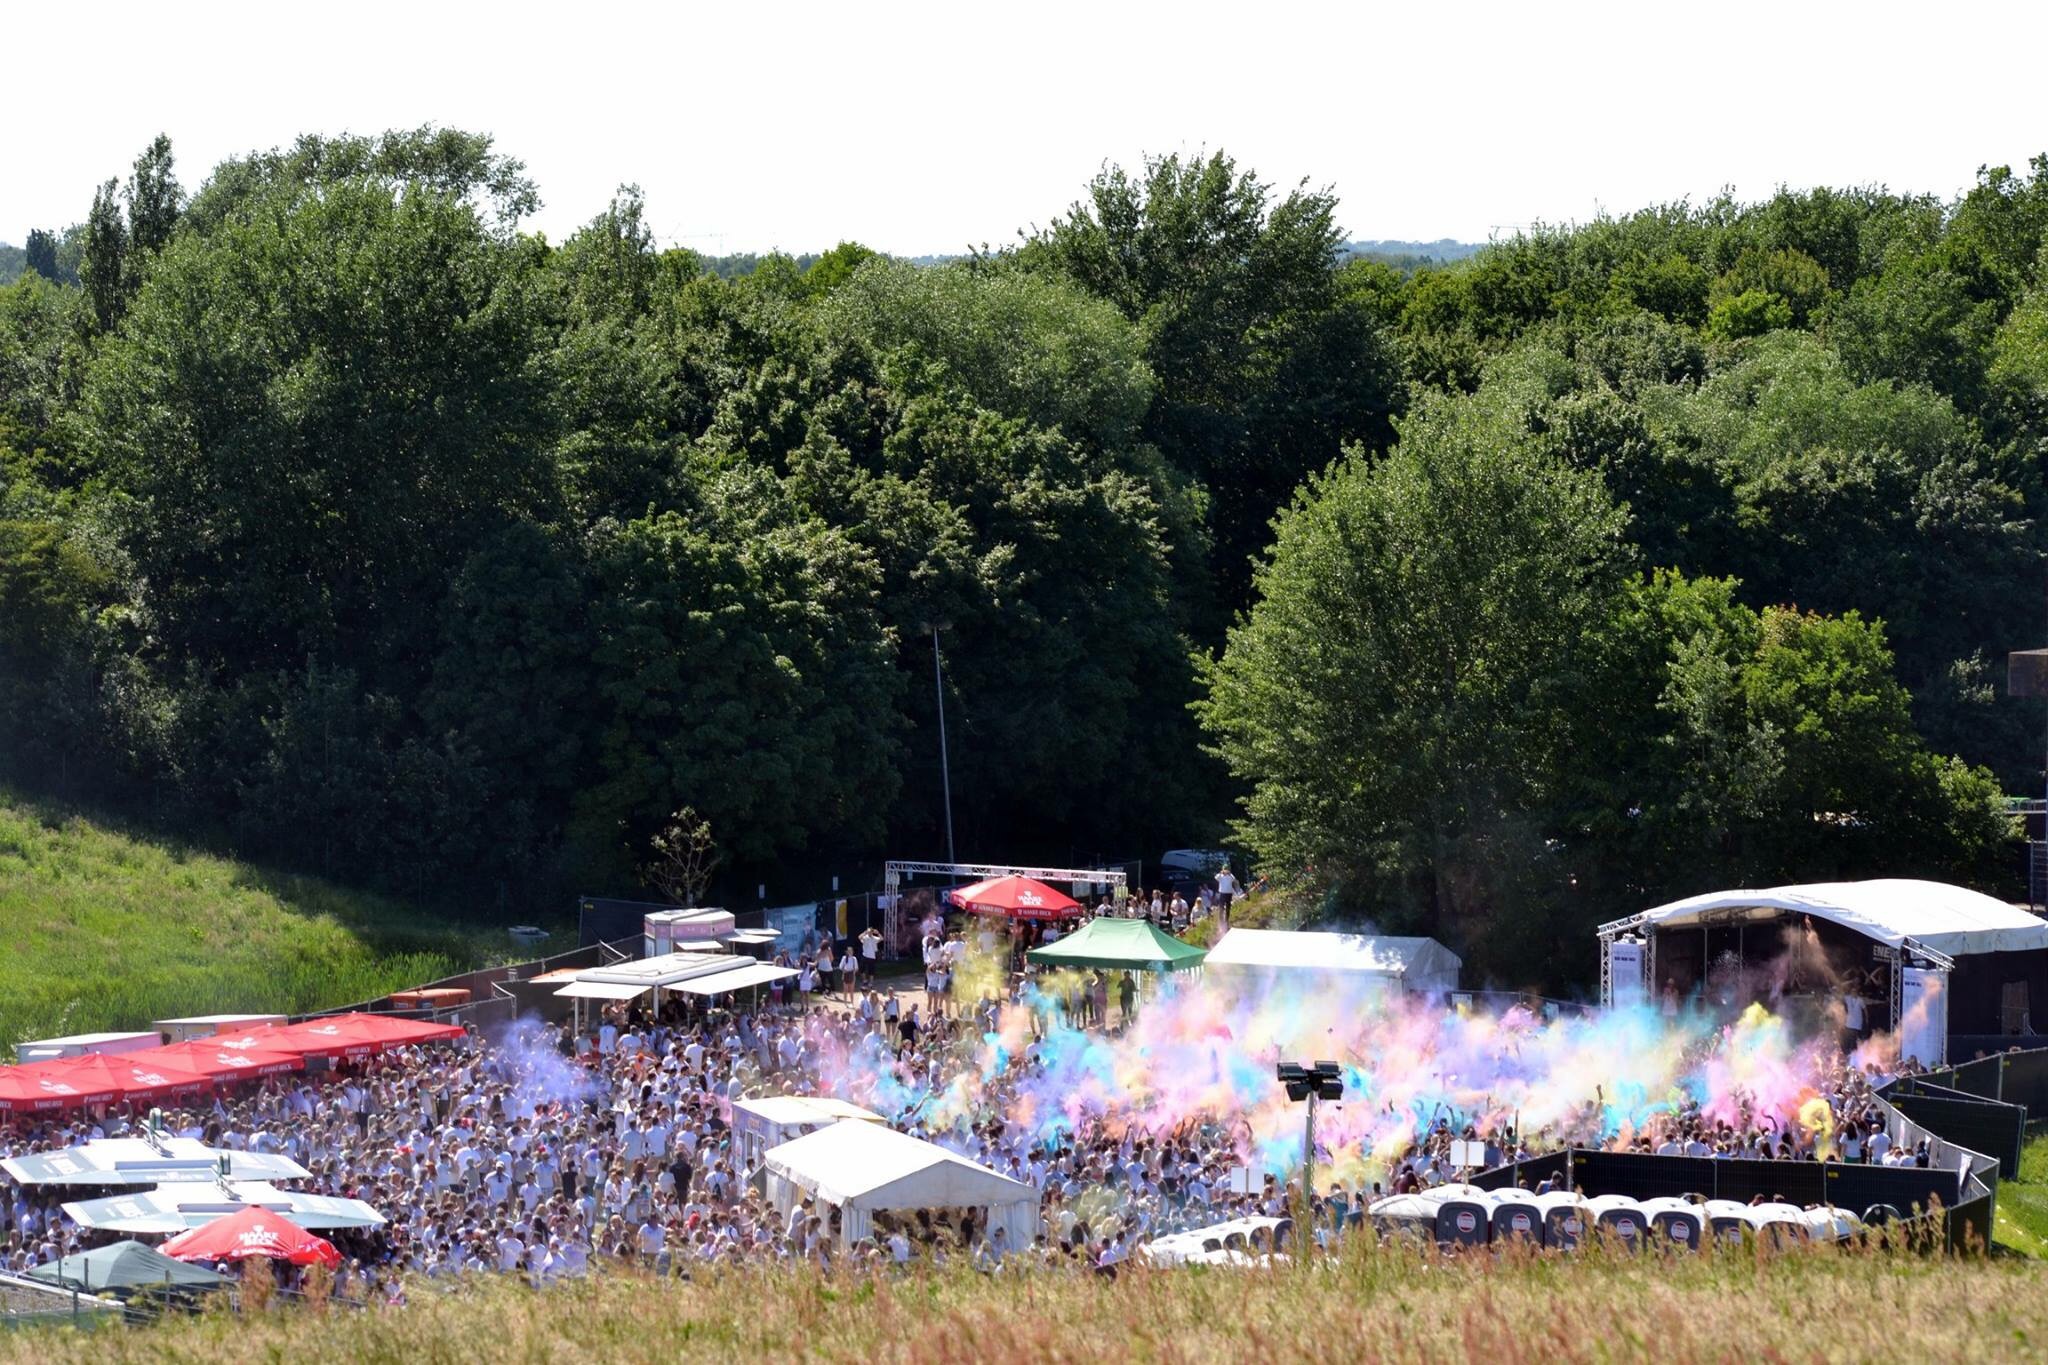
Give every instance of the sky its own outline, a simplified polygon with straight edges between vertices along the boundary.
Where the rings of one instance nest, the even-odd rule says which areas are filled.
[[[0,241],[83,219],[96,182],[121,174],[157,131],[169,133],[188,190],[221,158],[313,133],[370,132],[429,123],[488,132],[537,179],[545,207],[526,224],[558,241],[602,209],[618,184],[639,183],[659,239],[705,252],[820,250],[846,239],[905,256],[1000,244],[1064,211],[1103,164],[1222,148],[1269,182],[1332,187],[1350,238],[1483,241],[1535,222],[1565,223],[1729,189],[1749,199],[1789,186],[1878,184],[1950,197],[1970,185],[1980,164],[2021,164],[2048,147],[2048,110],[2032,67],[2048,39],[2048,4],[1770,3],[1289,4],[927,3],[690,5],[384,3],[131,5],[117,1],[81,11],[44,7],[65,24],[40,49],[16,48],[0,91],[7,145],[0,162]]]

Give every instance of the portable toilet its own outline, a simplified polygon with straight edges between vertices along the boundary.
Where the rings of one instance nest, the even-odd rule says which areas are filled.
[[[1768,1239],[1775,1247],[1785,1247],[1807,1241],[1810,1230],[1805,1210],[1785,1202],[1745,1206],[1747,1216],[1760,1239]]]
[[[1706,1220],[1708,1235],[1717,1243],[1732,1246],[1741,1246],[1746,1232],[1754,1232],[1755,1224],[1749,1216],[1749,1207],[1737,1201],[1716,1199],[1709,1201],[1700,1208]]]
[[[1523,1189],[1496,1191],[1494,1198],[1491,1234],[1493,1242],[1525,1241],[1539,1246],[1543,1240],[1543,1211],[1532,1194]]]
[[[1491,1193],[1466,1187],[1462,1190],[1453,1189],[1450,1193],[1439,1193],[1435,1226],[1435,1238],[1440,1246],[1451,1247],[1485,1246],[1490,1239],[1494,1201]]]
[[[1816,1241],[1839,1242],[1853,1238],[1862,1228],[1861,1220],[1845,1210],[1824,1205],[1803,1210],[1809,1238]]]
[[[1700,1206],[1680,1198],[1664,1197],[1642,1201],[1641,1207],[1648,1217],[1652,1244],[1696,1251],[1702,1249],[1706,1235],[1706,1221]]]
[[[1571,1251],[1581,1246],[1589,1235],[1594,1220],[1583,1197],[1572,1191],[1562,1190],[1533,1197],[1542,1215],[1542,1239],[1545,1246]]]
[[[1634,1199],[1624,1195],[1603,1195],[1587,1201],[1586,1208],[1599,1232],[1617,1239],[1630,1250],[1641,1250],[1647,1243],[1649,1231],[1648,1217],[1640,1203]]]
[[[1418,1245],[1434,1241],[1439,1201],[1424,1194],[1411,1193],[1390,1196],[1374,1202],[1367,1211],[1370,1223],[1380,1238],[1387,1241],[1412,1242]]]

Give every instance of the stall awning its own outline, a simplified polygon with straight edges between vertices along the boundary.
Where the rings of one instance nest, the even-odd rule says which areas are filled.
[[[797,976],[797,971],[763,962],[679,983],[673,990],[708,997],[767,984]]]
[[[554,992],[557,997],[611,1000],[625,1000],[637,998],[653,990],[652,986],[621,983],[582,981],[574,981]]]

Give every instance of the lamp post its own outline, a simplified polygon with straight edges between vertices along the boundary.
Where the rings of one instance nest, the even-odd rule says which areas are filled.
[[[943,693],[943,681],[939,640],[939,633],[947,627],[947,623],[935,621],[929,624],[933,647],[935,687],[941,756],[942,786],[946,834],[947,862],[956,862],[950,792],[949,759],[946,732]]]
[[[1305,1211],[1313,1210],[1314,1130],[1317,1100],[1339,1101],[1343,1095],[1341,1068],[1334,1062],[1318,1061],[1311,1067],[1298,1062],[1280,1062],[1276,1068],[1276,1078],[1285,1086],[1290,1101],[1307,1103],[1304,1137],[1304,1197]]]

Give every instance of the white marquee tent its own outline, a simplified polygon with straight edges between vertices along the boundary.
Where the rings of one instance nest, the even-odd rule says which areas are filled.
[[[1424,937],[1390,937],[1328,932],[1286,931],[1233,928],[1223,935],[1204,960],[1204,972],[1211,974],[1306,972],[1344,974],[1350,977],[1375,979],[1383,985],[1414,993],[1442,993],[1457,990],[1462,960],[1436,940]]]
[[[773,1096],[735,1101],[732,1106],[732,1128],[742,1160],[749,1164],[769,1149],[844,1120],[884,1124],[883,1116],[863,1107],[838,1099],[812,1096]]]
[[[265,1182],[204,1183],[171,1184],[112,1197],[62,1204],[63,1212],[81,1227],[141,1234],[184,1232],[257,1204],[309,1230],[322,1231],[377,1227],[387,1221],[372,1206],[360,1200],[279,1189]]]
[[[989,1234],[1001,1227],[1006,1248],[1012,1252],[1030,1246],[1038,1233],[1038,1193],[1034,1188],[922,1140],[870,1122],[845,1120],[767,1150],[767,1193],[778,1210],[786,1214],[806,1194],[841,1211],[840,1241],[847,1246],[872,1236],[872,1215],[877,1211],[964,1208],[983,1209]]]

